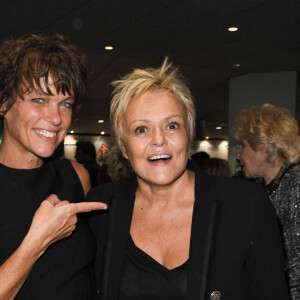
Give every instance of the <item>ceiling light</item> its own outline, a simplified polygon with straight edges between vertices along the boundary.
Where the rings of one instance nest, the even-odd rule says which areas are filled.
[[[104,120],[98,120],[98,123],[104,123]]]
[[[238,62],[237,64],[232,65],[237,68],[241,66]]]
[[[113,46],[105,46],[105,50],[109,50],[109,51],[114,49]]]
[[[72,131],[71,129],[70,133],[74,133],[73,129]]]
[[[206,136],[205,139],[209,139],[209,136]]]
[[[230,27],[229,26],[228,31],[233,32],[238,31],[238,27]]]
[[[101,135],[104,135],[106,133],[103,131],[102,130]]]
[[[221,126],[217,126],[216,128],[217,130],[221,130],[223,128]]]

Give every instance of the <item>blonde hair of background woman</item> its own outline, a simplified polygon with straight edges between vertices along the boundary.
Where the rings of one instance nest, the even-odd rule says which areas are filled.
[[[253,150],[257,151],[266,147],[266,152],[267,162],[273,165],[275,161],[278,157],[282,158],[286,161],[294,163],[298,163],[300,158],[300,141],[298,125],[296,120],[291,115],[287,109],[267,103],[260,106],[254,106],[249,109],[246,109],[241,112],[239,117],[235,122],[233,128],[233,134],[237,141],[241,141],[246,140],[250,145]]]

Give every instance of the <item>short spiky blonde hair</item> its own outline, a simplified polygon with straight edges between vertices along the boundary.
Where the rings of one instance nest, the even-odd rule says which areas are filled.
[[[119,80],[112,82],[114,89],[110,109],[110,118],[115,138],[118,145],[120,148],[120,139],[122,134],[121,121],[123,115],[131,99],[140,96],[149,90],[162,88],[167,90],[173,94],[183,105],[187,114],[188,128],[189,142],[193,141],[195,122],[195,110],[191,93],[177,69],[173,67],[168,61],[167,57],[160,68],[156,68],[136,69]]]
[[[257,107],[256,106],[243,110],[238,118],[235,122],[233,128],[233,134],[236,140],[241,141],[246,140],[250,145],[252,149],[256,151],[266,147],[267,162],[273,165],[275,161],[278,157],[282,158],[286,161],[294,163],[299,162],[300,156],[300,139],[297,121],[293,118],[288,110],[284,108],[270,104],[264,104]]]

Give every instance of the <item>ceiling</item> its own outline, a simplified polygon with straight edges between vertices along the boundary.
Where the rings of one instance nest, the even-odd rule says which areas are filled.
[[[109,107],[112,89],[110,82],[121,77],[136,67],[154,67],[160,65],[167,55],[185,76],[196,103],[198,120],[204,120],[206,125],[205,135],[215,138],[225,138],[229,135],[227,131],[228,113],[228,90],[230,78],[249,73],[296,70],[300,70],[300,0],[225,0],[108,0],[18,0],[10,1],[0,0],[1,8],[0,39],[31,33],[60,33],[66,35],[87,54],[88,79],[86,95],[78,119],[69,128],[76,133],[99,133],[103,131],[110,134]],[[237,26],[239,30],[231,33],[226,29],[231,26]],[[108,45],[114,46],[114,50],[108,51],[103,48]],[[105,120],[103,124],[98,123],[99,118]],[[222,126],[222,130],[215,130],[218,125]]]

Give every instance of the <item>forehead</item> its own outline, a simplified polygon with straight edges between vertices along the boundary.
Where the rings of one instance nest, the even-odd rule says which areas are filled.
[[[71,89],[69,94],[67,90],[63,92],[61,87],[56,84],[56,83],[50,75],[47,79],[44,77],[40,78],[39,83],[37,83],[33,81],[33,85],[26,82],[22,83],[22,88],[23,94],[33,94],[44,95],[55,96],[57,95],[72,96],[74,95],[73,89]]]
[[[70,96],[74,95],[74,91],[72,86],[63,86],[61,79],[57,79],[49,73],[46,76],[38,78],[33,77],[28,79],[24,78],[22,80],[20,83],[21,89],[21,94],[27,94],[34,93],[48,95],[54,95],[61,94],[65,95]]]
[[[28,89],[24,92],[21,98],[24,99],[24,97],[28,98],[33,97],[37,97],[48,98],[46,99],[51,100],[58,99],[56,100],[62,99],[71,100],[75,101],[74,94],[73,96],[72,91],[70,95],[66,90],[64,94],[61,90],[59,91],[57,91],[56,87],[52,85],[53,86],[49,86],[48,89],[36,89],[32,90]]]
[[[183,103],[175,97],[175,95],[165,89],[152,89],[154,90],[149,90],[139,96],[132,98],[129,102],[125,110],[125,115],[130,115],[145,114],[143,115],[152,114],[158,115],[165,114],[174,114],[185,115],[185,109]]]

